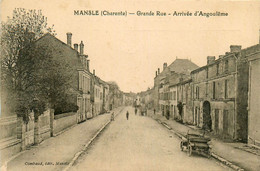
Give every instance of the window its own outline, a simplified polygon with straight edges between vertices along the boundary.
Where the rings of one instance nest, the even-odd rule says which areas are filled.
[[[173,94],[173,100],[176,100],[176,91],[174,91]]]
[[[212,90],[213,94],[212,98],[215,99],[216,97],[215,98],[216,93],[216,89],[215,82],[213,82],[213,85]]]
[[[229,61],[227,59],[225,62],[225,72],[228,72],[228,65]]]
[[[196,89],[196,98],[199,99],[199,86],[197,86]]]
[[[219,74],[219,62],[216,67],[216,76],[220,75]]]
[[[226,100],[228,97],[228,80],[225,80],[225,89],[224,96]]]

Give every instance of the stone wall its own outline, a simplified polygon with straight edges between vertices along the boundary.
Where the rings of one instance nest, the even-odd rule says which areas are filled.
[[[256,145],[260,147],[260,115],[259,108],[260,98],[258,94],[259,94],[260,88],[260,81],[259,83],[260,77],[260,69],[259,71],[260,65],[260,50],[256,53],[251,56],[250,57],[250,65],[249,84],[249,97],[248,116],[249,114],[248,123],[248,143],[251,144]]]
[[[9,117],[0,117],[0,131],[1,129],[0,138],[0,148],[1,160],[1,164],[2,164],[10,157],[16,154],[21,151],[21,140],[18,138],[17,133],[17,128],[18,120],[17,116],[13,116]]]
[[[51,136],[50,129],[51,131],[50,120],[50,109],[46,111],[41,115],[39,116],[37,125],[38,127],[38,132],[35,134],[39,134],[37,135],[39,136],[37,141],[39,141],[36,143],[39,143],[43,141]]]
[[[77,114],[75,113],[71,113],[71,115],[57,119],[54,119],[53,124],[53,134],[55,135],[64,130],[72,126],[77,124]]]

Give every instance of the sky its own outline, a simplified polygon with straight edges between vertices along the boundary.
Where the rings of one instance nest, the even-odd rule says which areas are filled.
[[[54,24],[54,28],[57,34],[56,37],[66,43],[66,32],[72,32],[72,44],[78,43],[82,40],[85,46],[85,54],[89,55],[90,63],[90,70],[95,69],[95,74],[105,81],[116,81],[121,89],[126,92],[138,92],[146,90],[148,87],[152,88],[156,69],[160,68],[162,71],[163,63],[171,64],[176,58],[189,59],[200,67],[206,65],[206,60],[207,56],[218,56],[230,51],[230,45],[240,45],[245,48],[259,43],[260,15],[260,1],[211,1],[199,0],[195,1],[163,0],[108,0],[104,1],[98,0],[75,0],[71,1],[63,0],[1,0],[1,20],[5,21],[7,16],[11,16],[13,8],[41,9],[43,13],[48,19],[48,25]],[[212,12],[219,12],[228,13],[228,16],[217,17],[193,16],[139,16],[135,15],[121,16],[82,16],[74,15],[74,10],[97,10],[101,11],[106,10],[112,12],[125,11],[133,13],[140,11],[144,12],[159,11],[168,13],[181,12],[190,12],[194,15],[195,11]]]

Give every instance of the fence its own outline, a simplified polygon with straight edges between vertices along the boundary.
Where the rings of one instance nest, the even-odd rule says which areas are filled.
[[[25,149],[31,146],[31,145],[38,144],[51,136],[55,135],[64,130],[72,126],[77,124],[77,113],[67,113],[55,116],[53,110],[47,109],[43,114],[38,117],[38,121],[35,121],[34,114],[33,112],[29,114],[29,119],[27,123],[24,122],[22,117],[17,117],[16,115],[8,117],[0,117],[0,131],[1,129],[0,138],[0,143],[1,163],[4,163],[7,159]]]

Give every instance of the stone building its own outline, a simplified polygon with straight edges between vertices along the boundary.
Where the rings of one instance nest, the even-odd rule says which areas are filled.
[[[100,114],[102,110],[103,102],[103,86],[100,81],[100,80],[95,74],[95,70],[93,70],[93,78],[92,76],[93,84],[93,95],[94,99],[93,104],[93,116],[96,116]]]
[[[67,44],[58,39],[54,36],[48,33],[40,38],[34,42],[36,48],[43,47],[43,52],[50,56],[50,59],[57,59],[61,60],[65,60],[73,66],[70,71],[72,72],[73,77],[71,78],[70,87],[67,91],[69,92],[73,104],[78,105],[79,108],[76,114],[74,113],[69,116],[69,118],[73,117],[74,119],[69,121],[69,120],[60,125],[58,124],[61,122],[55,122],[54,115],[54,111],[51,109],[46,109],[46,111],[36,119],[32,110],[29,116],[29,120],[25,122],[22,117],[17,117],[17,113],[13,113],[10,117],[0,118],[0,128],[3,133],[0,137],[0,142],[1,158],[7,158],[15,154],[29,146],[37,144],[53,135],[55,128],[64,126],[68,125],[71,121],[76,123],[84,120],[89,110],[89,100],[90,78],[91,74],[89,71],[89,63],[88,56],[84,54],[84,45],[82,41],[79,50],[77,44],[74,45],[74,48],[71,47],[72,38],[72,34],[70,33],[67,34]],[[66,120],[65,117],[61,120]],[[3,109],[1,112],[5,112]]]
[[[177,88],[177,84],[171,84],[173,85],[169,85],[169,91],[170,95],[169,93],[170,109],[170,116],[175,119],[180,119],[179,115],[178,114],[177,104],[178,104]]]
[[[159,68],[157,73],[156,71],[156,76],[154,79],[154,104],[157,110],[158,111],[163,115],[167,114],[166,113],[166,112],[170,112],[173,117],[174,107],[175,104],[176,106],[176,101],[174,104],[172,97],[173,97],[170,91],[171,86],[177,84],[180,80],[187,79],[190,77],[190,72],[193,70],[198,68],[198,66],[189,60],[187,59],[176,59],[173,63],[168,66],[167,67],[167,63],[163,63],[163,70],[160,74],[160,70]]]
[[[72,33],[67,33],[67,44],[58,39],[54,36],[48,33],[36,41],[36,45],[45,47],[49,54],[53,56],[53,58],[62,58],[70,63],[74,67],[70,69],[74,76],[71,79],[71,87],[69,91],[71,91],[71,98],[73,98],[75,103],[79,108],[77,112],[78,116],[77,120],[80,122],[86,120],[87,116],[90,111],[90,83],[91,74],[89,71],[89,63],[88,56],[84,54],[84,45],[82,40],[79,45],[75,43],[73,48],[71,47],[72,43]]]
[[[180,81],[177,85],[177,95],[178,103],[181,103],[182,105],[181,120],[186,123],[192,124],[193,123],[193,119],[192,114],[193,113],[192,106],[192,93],[191,89],[192,79],[187,79],[185,80],[180,80]],[[178,105],[177,108],[179,111]]]
[[[103,100],[102,113],[109,111],[109,98],[108,100],[109,94],[109,87],[108,83],[104,82],[106,81],[101,80],[101,82],[103,86]]]
[[[241,46],[230,45],[230,52],[228,52],[224,55],[220,55],[219,59],[215,60],[215,57],[211,56],[207,57],[207,65],[199,68],[191,72],[192,81],[191,90],[192,88],[193,111],[193,123],[198,126],[209,130],[213,130],[216,134],[220,135],[225,138],[236,139],[245,141],[247,140],[248,114],[247,110],[248,88],[248,64],[246,61],[246,55],[249,51],[248,48],[241,50]]]
[[[259,109],[260,101],[259,94],[258,96],[260,89],[260,46],[258,43],[258,46],[252,47],[252,49],[247,54],[247,58],[249,62],[249,77],[248,106],[248,143],[254,145],[260,146],[260,114]]]

